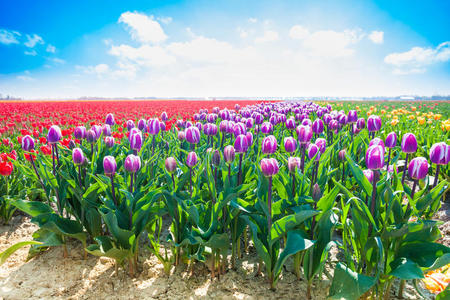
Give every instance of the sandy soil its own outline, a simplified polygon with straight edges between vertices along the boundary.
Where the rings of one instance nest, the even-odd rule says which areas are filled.
[[[289,260],[275,292],[270,290],[264,277],[255,277],[256,269],[256,254],[251,252],[240,260],[236,271],[230,270],[218,279],[211,280],[210,273],[203,264],[197,264],[193,276],[183,265],[172,269],[171,276],[166,276],[159,261],[146,250],[140,254],[140,273],[134,278],[130,278],[123,268],[116,275],[113,261],[107,258],[100,258],[89,255],[84,261],[80,243],[74,241],[68,244],[69,257],[64,260],[62,247],[53,248],[25,263],[29,247],[23,248],[12,255],[0,269],[0,299],[145,299],[305,299],[306,285],[304,281],[298,281],[291,271],[293,266]],[[32,240],[31,235],[37,228],[26,216],[16,215],[8,226],[0,226],[0,252],[19,241]],[[326,299],[331,282],[325,276],[320,280],[314,281],[313,299]],[[407,286],[404,295],[406,299],[420,299],[411,286]],[[333,249],[331,257],[332,264],[337,262],[337,250]]]

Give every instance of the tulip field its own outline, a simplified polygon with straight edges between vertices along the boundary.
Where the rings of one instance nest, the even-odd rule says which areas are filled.
[[[114,262],[114,275],[135,279],[146,272],[145,258],[154,257],[162,268],[161,278],[183,270],[188,278],[200,277],[198,269],[206,270],[208,280],[219,282],[232,272],[241,272],[250,258],[256,260],[252,278],[265,282],[257,287],[267,292],[266,297],[281,297],[279,284],[286,278],[293,278],[289,283],[283,282],[283,287],[301,285],[305,287],[303,294],[283,295],[289,299],[390,299],[406,297],[407,288],[418,298],[450,299],[450,251],[448,233],[439,230],[450,220],[437,217],[442,205],[449,203],[450,159],[450,102],[417,101],[413,102],[370,102],[200,101],[92,101],[0,102],[0,222],[5,229],[17,216],[27,216],[37,229],[26,240],[0,247],[0,265],[5,264],[17,252],[28,248],[27,262],[43,260],[46,252],[61,248],[60,264],[77,252],[83,261],[98,257]]]

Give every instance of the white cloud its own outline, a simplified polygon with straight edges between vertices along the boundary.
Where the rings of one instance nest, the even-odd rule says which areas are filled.
[[[324,30],[322,31],[317,31],[305,37],[302,41],[303,46],[309,49],[309,54],[314,56],[331,57],[341,57],[350,56],[354,54],[354,49],[348,47],[357,42],[361,39],[362,34],[357,30],[346,30],[342,32],[339,32],[331,30]]]
[[[151,66],[164,66],[175,62],[175,58],[167,53],[165,49],[159,46],[155,46],[143,45],[137,48],[127,45],[123,44],[119,46],[112,46],[109,51],[109,55],[110,54],[117,57],[121,60],[128,63],[134,63],[138,65]]]
[[[259,37],[258,36],[255,40],[256,43],[260,43],[271,42],[275,41],[279,39],[279,35],[277,31],[271,30],[266,30],[265,32],[264,30],[263,36]]]
[[[27,42],[24,43],[24,45],[30,48],[36,47],[34,46],[37,44],[44,44],[44,40],[40,36],[36,34],[30,35],[27,34],[26,36],[27,38]]]
[[[25,70],[23,75],[20,75],[16,76],[17,79],[23,81],[27,82],[34,81],[35,81],[35,77],[34,79],[31,75],[30,77],[31,73],[27,70]]]
[[[3,44],[9,45],[10,44],[17,44],[19,43],[18,39],[21,35],[20,33],[16,31],[12,31],[4,29],[0,29],[0,43]]]
[[[119,19],[119,23],[123,23],[127,24],[131,34],[132,38],[140,42],[145,43],[159,43],[165,41],[167,37],[159,23],[153,19],[153,16],[148,16],[144,14],[136,12],[126,12],[121,15]]]
[[[384,58],[384,62],[391,65],[396,67],[394,74],[400,75],[409,74],[413,74],[422,73],[426,71],[427,66],[441,62],[446,62],[450,60],[450,41],[445,41],[447,42],[442,43],[435,48],[431,48],[413,47],[409,51],[396,53],[392,53],[388,55]]]
[[[48,44],[46,50],[47,52],[51,53],[55,53],[56,51],[56,47],[50,44]]]
[[[49,60],[57,64],[65,64],[66,62],[65,60],[58,58],[52,58]]]
[[[368,37],[373,43],[378,44],[382,44],[384,41],[384,32],[382,31],[372,31],[368,36]]]
[[[97,64],[99,65],[91,66],[81,66],[77,65],[76,68],[77,69],[82,71],[87,74],[93,74],[98,76],[101,77],[109,72],[110,69],[108,65],[106,64]]]
[[[240,37],[243,38],[247,38],[249,34],[249,32],[248,31],[243,29],[239,27],[238,26],[237,30],[239,34]]]
[[[25,55],[32,56],[36,56],[37,54],[37,52],[33,49],[34,50],[26,51],[24,53]]]
[[[293,39],[303,39],[309,36],[309,30],[306,28],[300,25],[295,25],[290,29],[289,34],[289,36]]]
[[[172,22],[173,21],[172,17],[158,17],[157,20],[164,24],[166,24],[166,25]]]
[[[250,23],[257,23],[258,21],[258,19],[256,18],[249,18],[248,21]]]

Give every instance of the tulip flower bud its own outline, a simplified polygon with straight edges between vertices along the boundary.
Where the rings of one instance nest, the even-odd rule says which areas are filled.
[[[338,157],[340,161],[345,161],[346,159],[345,154],[346,156],[346,150],[344,149],[340,151],[339,150]]]
[[[325,152],[326,148],[326,140],[323,138],[320,138],[316,139],[315,143],[319,148],[321,154],[323,154]]]
[[[299,125],[296,130],[298,136],[298,140],[300,144],[306,144],[311,141],[312,135],[312,129],[310,126],[300,125]]]
[[[247,136],[242,134],[237,136],[234,144],[234,148],[237,153],[243,153],[247,152],[249,145],[248,147]]]
[[[191,168],[195,166],[197,164],[198,160],[197,156],[195,152],[189,152],[187,158],[186,157],[186,162],[187,166]]]
[[[182,129],[181,131],[178,131],[177,136],[178,140],[180,141],[184,141],[185,139],[185,133]]]
[[[385,146],[388,148],[394,148],[396,146],[397,140],[397,136],[395,132],[392,132],[388,134],[385,141]]]
[[[159,133],[160,129],[160,121],[157,119],[152,119],[150,120],[149,120],[147,125],[148,129],[148,132],[153,135],[157,135]]]
[[[138,129],[143,132],[147,131],[146,130],[147,125],[147,121],[144,119],[140,119],[138,122]]]
[[[92,144],[96,142],[97,138],[97,136],[93,129],[89,129],[86,134],[86,139],[88,143]]]
[[[160,122],[160,130],[162,131],[166,131],[166,124],[164,122]]]
[[[35,145],[34,139],[29,135],[27,135],[22,138],[22,149],[25,151],[30,151],[34,149]]]
[[[365,170],[363,170],[363,173],[370,183],[373,183],[374,175],[373,171],[369,169]]]
[[[103,135],[106,136],[111,136],[111,129],[110,125],[106,124],[104,124],[102,128]]]
[[[359,118],[356,123],[357,127],[357,129],[361,130],[365,128],[365,119],[363,118]]]
[[[277,141],[275,137],[276,136],[271,135],[266,137],[265,137],[262,142],[262,153],[265,154],[272,154],[276,152],[277,148]]]
[[[427,160],[423,157],[417,157],[413,159],[412,159],[408,167],[408,173],[411,178],[415,180],[419,180],[425,178],[428,172],[429,165]]]
[[[322,195],[321,189],[320,188],[318,184],[316,184],[318,183],[314,184],[312,192],[312,197],[315,202],[319,201],[321,199]]]
[[[100,137],[102,133],[102,129],[101,126],[97,125],[95,125],[90,128],[95,132],[96,138],[96,140]]]
[[[285,123],[286,127],[288,130],[292,130],[295,129],[295,120],[294,118],[290,118],[288,119],[287,119]]]
[[[441,143],[435,143],[430,149],[430,159],[432,163],[439,165],[446,165],[449,163],[450,157],[450,146],[448,145],[444,142],[439,142]]]
[[[104,172],[106,176],[112,176],[115,174],[117,167],[117,165],[114,157],[112,156],[105,156],[103,160],[103,164]]]
[[[129,131],[128,136],[128,140],[131,141],[131,137],[135,134],[140,132],[138,128],[133,128]]]
[[[305,126],[309,126],[312,127],[312,121],[308,118],[306,118],[302,120],[301,125]]]
[[[249,147],[253,145],[253,134],[250,132],[248,132],[245,134],[247,139],[247,143]]]
[[[191,144],[195,144],[199,143],[200,139],[200,132],[198,128],[194,126],[191,126],[185,130],[186,141]]]
[[[55,125],[52,125],[49,129],[48,131],[47,138],[48,143],[52,144],[56,144],[57,143],[61,140],[62,136],[61,130],[59,126]]]
[[[384,167],[384,151],[382,147],[378,145],[374,145],[372,146],[371,146],[367,149],[365,159],[366,157],[366,164],[368,169],[374,170],[378,170]]]
[[[407,134],[403,135],[401,145],[402,152],[407,153],[413,153],[417,151],[417,147],[418,147],[417,141],[415,135],[411,133],[405,133]]]
[[[246,128],[245,124],[241,123],[236,123],[235,125],[234,123],[233,130],[233,134],[236,136],[243,134],[244,136],[246,133]]]
[[[235,159],[235,150],[233,146],[231,145],[229,145],[224,148],[224,158],[227,163],[232,163]]]
[[[163,111],[161,115],[161,119],[164,123],[165,122],[168,120],[168,115],[164,110],[164,113]]]
[[[72,158],[75,165],[82,165],[86,159],[82,150],[83,149],[78,148],[74,148],[72,151]]]
[[[225,132],[226,134],[228,126],[228,121],[226,120],[222,120],[219,125],[219,128],[220,132]]]
[[[263,158],[260,163],[261,168],[262,172],[265,177],[270,177],[277,174],[279,170],[279,168],[278,161],[274,158]]]
[[[286,137],[284,140],[284,145],[285,151],[290,153],[295,152],[295,151],[297,147],[297,141],[292,137]]]
[[[80,140],[86,138],[86,128],[83,126],[77,126],[74,131],[74,136],[75,138]]]
[[[369,146],[370,147],[374,145],[379,145],[381,148],[382,146],[383,152],[385,152],[385,148],[383,140],[379,138],[375,138],[370,141]]]
[[[348,123],[353,123],[357,122],[358,119],[357,112],[356,110],[349,110],[347,117],[348,121]]]
[[[369,132],[375,132],[380,130],[382,124],[381,119],[380,117],[375,115],[370,115],[367,121],[367,127]]]
[[[315,134],[321,134],[324,130],[324,124],[322,120],[321,119],[317,119],[313,122],[312,127],[312,129]]]
[[[135,128],[135,125],[133,120],[129,120],[126,122],[127,130],[129,131],[133,128]]]
[[[314,144],[309,144],[307,151],[308,158],[311,160],[312,159],[315,157],[315,161],[319,161],[320,159],[320,150],[318,146]]]
[[[141,151],[140,150],[142,146],[143,141],[141,132],[136,132],[138,133],[134,133],[132,136],[131,135],[129,140],[130,142],[130,149],[137,151]]]
[[[105,143],[108,148],[112,148],[114,145],[115,141],[114,137],[110,136],[108,136],[104,138],[105,142]]]
[[[139,170],[141,166],[141,162],[140,157],[132,154],[131,154],[127,156],[124,163],[124,167],[126,171],[131,173],[135,173]]]
[[[166,170],[170,173],[172,173],[176,170],[177,166],[177,162],[176,162],[175,158],[171,157],[167,157],[165,161],[165,166]]]
[[[114,126],[115,123],[114,116],[112,113],[108,113],[105,120],[105,124],[108,124],[110,126]]]
[[[300,168],[301,164],[301,161],[299,157],[289,157],[288,162],[288,171],[292,173],[296,171],[296,168]]]
[[[260,129],[263,134],[267,134],[271,133],[272,129],[273,129],[273,125],[269,122],[264,122],[263,124],[262,122]]]
[[[212,160],[212,164],[215,166],[219,166],[220,164],[221,158],[221,154],[219,150],[215,150],[213,153]]]

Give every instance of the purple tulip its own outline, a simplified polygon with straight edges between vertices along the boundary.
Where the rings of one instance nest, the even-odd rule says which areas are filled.
[[[385,140],[385,146],[388,148],[394,148],[396,146],[397,140],[397,136],[395,132],[390,132],[387,136]]]
[[[365,123],[365,119],[363,118],[358,118],[357,123],[356,121],[357,129],[361,130],[364,129],[366,124]]]
[[[217,167],[218,166],[220,165],[221,158],[221,154],[219,150],[214,150],[212,157],[212,164]]]
[[[272,135],[268,135],[270,136],[265,137],[262,142],[262,153],[265,154],[272,154],[276,152],[277,148],[277,142],[276,138]]]
[[[85,139],[86,137],[86,128],[83,126],[77,126],[74,131],[74,137],[77,139],[82,140],[80,139]]]
[[[429,165],[427,159],[423,157],[417,157],[413,159],[412,159],[408,167],[408,173],[411,178],[415,180],[419,180],[425,178],[428,172]]]
[[[152,119],[148,121],[147,125],[149,134],[153,135],[153,136],[158,134],[160,130],[160,121],[157,119]]]
[[[235,160],[235,150],[233,146],[231,145],[229,145],[224,148],[224,158],[226,162],[230,164],[231,163]]]
[[[303,144],[309,143],[312,137],[312,129],[310,126],[304,125],[299,125],[296,130],[298,137],[298,139],[299,143],[305,145]]]
[[[292,137],[286,137],[284,140],[284,147],[286,152],[290,153],[295,152],[295,151],[297,147],[297,141]]]
[[[62,136],[60,127],[56,125],[53,125],[49,128],[47,136],[47,140],[49,144],[55,144],[59,142],[61,140]]]
[[[177,136],[178,140],[180,141],[184,141],[185,139],[185,132],[183,130],[179,130],[181,131],[178,131]]]
[[[380,130],[381,128],[382,122],[380,117],[375,115],[370,115],[367,121],[367,127],[369,132],[376,132]]]
[[[373,183],[374,176],[374,172],[372,170],[368,169],[367,170],[363,170],[363,173],[370,183]]]
[[[261,168],[262,172],[265,177],[271,177],[277,174],[279,170],[279,168],[278,161],[274,158],[263,158],[260,163]]]
[[[237,136],[234,144],[234,148],[237,153],[243,153],[247,152],[249,145],[248,147],[248,143],[246,135],[242,134]]]
[[[321,134],[324,130],[324,124],[322,120],[321,119],[317,119],[313,122],[312,127],[312,129],[315,134]]]
[[[124,167],[127,172],[131,173],[135,173],[140,169],[141,165],[141,161],[139,156],[132,154],[131,154],[127,156],[124,163]]]
[[[348,119],[348,123],[356,123],[358,119],[357,112],[356,110],[349,110],[347,117]]]
[[[94,144],[96,142],[97,138],[97,136],[94,130],[93,129],[89,129],[86,134],[86,141],[91,144]]]
[[[288,162],[288,169],[290,173],[294,173],[298,167],[299,169],[300,167],[301,161],[299,157],[289,157]]]
[[[435,143],[430,149],[430,161],[435,164],[440,165],[446,165],[449,163],[450,157],[450,146],[448,145],[444,142],[439,142],[441,143]]]
[[[103,160],[103,166],[105,175],[109,176],[113,176],[115,174],[117,167],[117,165],[114,157],[112,156],[105,156]]]
[[[294,130],[296,125],[295,123],[295,119],[294,118],[290,118],[286,120],[285,124],[287,129],[290,130]]]
[[[414,153],[416,152],[418,147],[417,140],[414,134],[410,133],[405,133],[407,134],[403,135],[401,145],[402,152],[407,153]]]
[[[311,128],[312,124],[312,121],[308,118],[306,118],[302,120],[301,125],[306,126],[310,126]]]
[[[133,120],[129,120],[126,122],[127,130],[129,131],[133,128],[135,128],[135,124]]]
[[[236,123],[235,125],[234,123],[233,130],[233,134],[236,136],[241,135],[245,135],[246,131],[246,127],[245,124],[241,123]]]
[[[326,148],[326,140],[323,138],[318,138],[317,140],[316,138],[315,144],[318,146],[321,153],[322,155],[325,152]]]
[[[200,139],[200,132],[198,128],[193,126],[191,126],[185,130],[186,140],[187,142],[191,144],[195,144],[199,143]]]
[[[108,148],[112,148],[114,145],[115,141],[114,137],[110,136],[106,136],[104,140],[106,145]]]
[[[106,124],[104,124],[102,128],[103,135],[106,136],[111,136],[111,129],[110,125]]]
[[[115,123],[114,116],[112,113],[108,113],[106,116],[105,120],[105,124],[108,124],[110,126],[114,126]]]
[[[314,144],[309,144],[307,151],[308,158],[311,160],[312,159],[315,157],[315,161],[319,161],[320,157],[320,150],[318,146]]]
[[[383,150],[384,153],[385,151],[385,146],[383,140],[379,138],[375,138],[370,141],[369,146],[370,147],[374,145],[379,145]]]
[[[260,129],[263,134],[270,134],[272,132],[273,126],[270,122],[264,122],[263,124],[262,122]]]
[[[170,173],[172,173],[176,170],[177,166],[177,163],[174,157],[168,157],[165,161],[165,166],[166,170]]]
[[[186,165],[190,168],[194,167],[197,163],[198,162],[198,158],[195,152],[191,151],[193,152],[189,152],[186,159]]]
[[[72,157],[74,164],[78,166],[83,164],[85,160],[86,159],[82,150],[83,149],[78,148],[74,148],[72,151]]]
[[[228,130],[228,121],[226,120],[222,120],[219,125],[219,128],[220,132],[226,133]]]
[[[374,145],[372,146],[371,146],[367,149],[365,159],[366,157],[366,164],[368,169],[374,170],[378,170],[384,167],[384,149],[379,145]]]
[[[144,119],[140,119],[138,122],[138,126],[137,126],[140,131],[144,132],[146,131],[147,121]]]
[[[246,132],[247,143],[250,148],[253,144],[253,134],[251,132],[247,132],[247,134]]]
[[[161,119],[164,123],[165,122],[168,120],[168,115],[164,110],[164,113],[163,111],[161,115]]]
[[[129,140],[130,142],[130,149],[134,150],[135,152],[140,151],[140,150],[142,146],[143,140],[141,132],[137,132],[130,136]]]
[[[35,142],[33,138],[29,135],[25,135],[22,139],[22,145],[21,145],[23,150],[25,151],[29,151],[33,150],[35,146]]]

